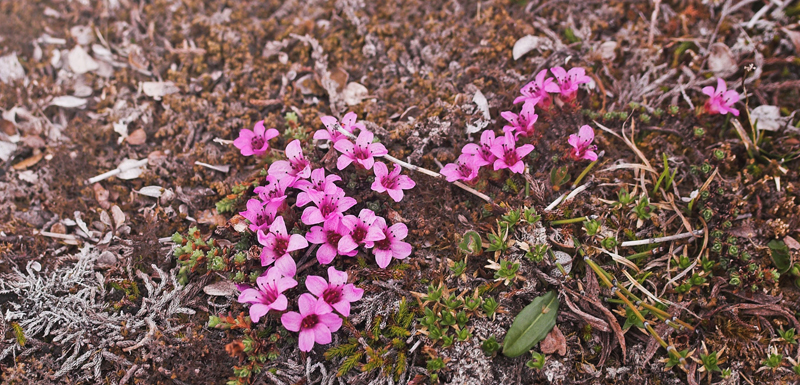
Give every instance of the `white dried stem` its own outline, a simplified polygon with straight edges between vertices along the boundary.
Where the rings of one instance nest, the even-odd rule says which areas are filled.
[[[704,230],[700,229],[694,231],[678,234],[670,236],[646,239],[642,240],[628,241],[620,244],[621,247],[627,247],[645,245],[683,239],[695,236],[703,235]]]

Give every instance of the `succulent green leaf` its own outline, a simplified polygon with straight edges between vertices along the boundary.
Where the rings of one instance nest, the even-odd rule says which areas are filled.
[[[770,253],[773,263],[781,274],[786,273],[792,266],[792,259],[790,254],[789,249],[786,244],[782,241],[778,240],[773,240],[768,243],[768,246],[771,252]]]
[[[476,255],[480,254],[482,250],[482,242],[480,236],[477,232],[473,231],[469,231],[464,234],[464,236],[458,246],[460,250],[467,254]]]
[[[526,353],[537,343],[543,339],[551,331],[555,324],[559,303],[556,293],[553,290],[544,295],[536,298],[518,314],[507,334],[503,344],[503,354],[508,357],[516,357]]]

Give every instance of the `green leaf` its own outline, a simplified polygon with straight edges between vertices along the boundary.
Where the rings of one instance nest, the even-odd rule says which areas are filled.
[[[768,243],[771,253],[770,253],[773,263],[781,274],[786,273],[792,266],[792,259],[790,254],[789,249],[783,241],[777,240],[773,240]]]
[[[507,334],[503,346],[503,354],[508,357],[516,357],[526,353],[537,343],[543,339],[554,328],[559,302],[556,294],[553,290],[544,295],[536,298],[518,314]]]
[[[458,246],[460,250],[467,254],[477,255],[481,253],[482,249],[482,242],[480,236],[477,232],[473,231],[469,231],[464,234],[464,236]]]

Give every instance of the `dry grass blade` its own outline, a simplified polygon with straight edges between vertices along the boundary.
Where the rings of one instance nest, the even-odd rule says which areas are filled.
[[[617,134],[607,127],[604,126],[596,121],[593,121],[598,127],[622,140],[642,161],[645,166],[641,168],[658,176],[658,174],[654,168],[651,165],[648,160],[642,152],[638,148],[634,143],[629,140],[625,134],[624,125],[622,131],[622,135]],[[632,124],[632,135],[634,131],[634,124]]]

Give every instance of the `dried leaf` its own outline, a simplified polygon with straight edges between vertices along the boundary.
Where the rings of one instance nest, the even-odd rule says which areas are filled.
[[[95,197],[99,204],[103,209],[107,209],[111,206],[108,200],[110,195],[109,191],[104,188],[100,183],[96,183],[92,185]]]
[[[119,165],[117,169],[124,170],[115,176],[120,179],[126,180],[135,179],[139,177],[143,172],[142,167],[136,167],[140,160],[130,159],[125,158]]]
[[[179,92],[181,90],[172,82],[143,82],[142,85],[142,89],[145,95],[152,97],[156,100],[160,100],[164,96]]]
[[[67,58],[68,60],[70,69],[77,74],[82,74],[99,69],[99,64],[84,50],[82,46],[78,45],[70,51]]]
[[[352,82],[347,84],[342,93],[343,99],[347,105],[352,106],[359,104],[368,97],[369,93],[367,88],[363,84]]]
[[[227,222],[226,218],[218,213],[216,209],[212,207],[212,209],[200,212],[197,219],[198,223],[202,224],[206,224],[215,225],[219,227],[224,226]]]
[[[115,205],[111,207],[111,213],[114,220],[114,228],[118,228],[123,225],[126,219],[126,217],[122,210],[116,205]]]
[[[236,285],[231,281],[220,281],[203,287],[203,291],[208,295],[215,296],[229,296],[234,294],[237,290]]]
[[[17,148],[17,144],[3,141],[0,141],[0,158],[3,162],[8,161]]]
[[[144,130],[140,128],[141,129],[134,130],[130,135],[126,137],[126,140],[129,144],[134,145],[140,145],[145,143],[147,138],[147,136]]]
[[[17,171],[24,170],[34,165],[40,161],[44,157],[44,153],[38,152],[31,156],[12,166]]]
[[[113,224],[110,216],[107,211],[103,210],[100,213],[100,219],[103,224],[110,228],[113,227]]]
[[[491,120],[488,102],[486,98],[482,92],[479,89],[475,94],[473,98],[473,102],[477,105],[478,109],[483,112],[483,118],[487,120]]]
[[[146,186],[137,191],[135,190],[134,190],[136,193],[147,196],[155,198],[160,198],[164,190],[163,187],[159,186]]]
[[[787,247],[792,250],[800,250],[800,242],[789,236],[785,236],[783,240]]]
[[[14,81],[25,77],[25,72],[17,57],[16,52],[0,57],[0,79],[3,83],[8,84]]]
[[[725,77],[731,75],[738,69],[737,64],[732,52],[728,46],[723,43],[718,42],[711,45],[709,56],[707,61],[709,70],[713,72],[716,77]]]
[[[553,49],[553,45],[551,40],[547,38],[530,35],[527,35],[517,40],[514,46],[512,52],[513,59],[516,60],[523,56],[530,51],[535,49],[540,51]]]
[[[555,326],[540,343],[539,346],[542,353],[547,354],[552,354],[558,352],[559,355],[564,356],[566,353],[567,348],[566,343],[566,339],[557,326]]]
[[[51,101],[50,105],[53,105],[65,108],[75,108],[85,106],[87,103],[87,99],[79,98],[74,96],[70,96],[60,96],[56,97]]]
[[[39,180],[38,174],[37,174],[31,170],[28,170],[20,172],[17,175],[19,179],[29,183],[34,184]]]
[[[751,124],[759,130],[770,131],[776,131],[786,126],[789,123],[790,117],[781,117],[781,115],[779,107],[771,105],[761,105],[750,111],[750,116]]]
[[[793,31],[782,27],[782,31],[787,34],[787,35],[794,46],[795,50],[795,54],[800,54],[800,32],[796,31]]]

